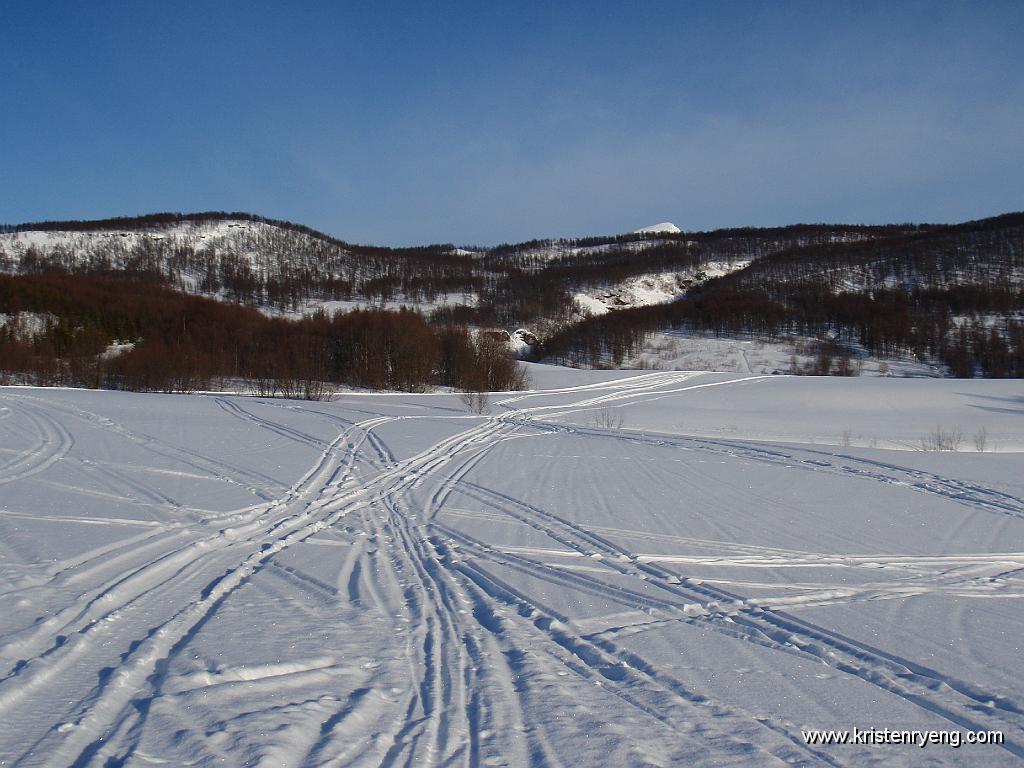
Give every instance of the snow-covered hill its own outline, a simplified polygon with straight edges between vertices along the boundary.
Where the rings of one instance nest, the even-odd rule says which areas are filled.
[[[536,273],[548,266],[564,270],[590,266],[623,253],[635,255],[634,276],[625,281],[590,279],[586,287],[573,292],[581,308],[591,312],[670,301],[701,280],[747,263],[701,262],[698,267],[661,273],[644,271],[645,254],[679,241],[656,236],[680,231],[669,224],[640,230],[644,237],[622,236],[586,241],[569,240],[537,241],[504,253],[436,245],[423,249],[384,249],[352,245],[282,222],[252,218],[209,218],[201,213],[196,219],[88,227],[83,230],[46,228],[0,233],[0,273],[29,274],[56,270],[158,275],[174,287],[188,293],[253,304],[269,313],[299,316],[321,310],[330,313],[364,307],[414,307],[427,314],[446,307],[477,308],[489,280],[500,291],[503,271],[523,268]],[[540,327],[570,319],[554,309],[531,321]],[[572,292],[573,279],[564,277],[565,289]]]
[[[635,233],[639,234],[644,233],[664,233],[677,234],[683,231],[674,224],[670,222],[664,222],[635,230]]]
[[[684,327],[696,336],[707,333],[789,346],[788,359],[821,357],[806,370],[825,370],[824,357],[859,358],[859,367],[840,366],[845,371],[882,369],[883,358],[956,371],[958,375],[1016,375],[1024,346],[1022,287],[1024,283],[1024,214],[1010,214],[958,225],[800,225],[761,229],[748,228],[683,233],[669,221],[620,235],[534,241],[488,248],[437,245],[414,248],[385,248],[351,244],[301,226],[245,214],[156,214],[138,219],[0,227],[0,272],[33,276],[64,271],[101,277],[113,274],[294,317],[322,310],[330,313],[362,307],[413,307],[428,315],[435,327],[451,325],[534,333],[556,359],[579,365],[650,364],[649,346],[665,341],[655,336]],[[604,318],[609,312],[676,302],[673,307]],[[655,365],[687,365],[685,351],[673,362],[659,353]],[[42,318],[53,310],[37,301],[27,310]],[[696,303],[675,301],[704,295],[701,309],[686,313]],[[21,306],[0,306],[0,314],[18,315]],[[820,340],[827,348],[820,356],[812,347]],[[19,335],[32,323],[17,321]]]
[[[267,310],[302,315],[322,308],[330,312],[368,306],[414,306],[428,313],[441,306],[475,306],[480,299],[475,284],[483,270],[473,265],[488,252],[445,246],[431,246],[424,249],[384,249],[351,245],[299,228],[293,229],[275,222],[229,218],[86,230],[30,230],[0,233],[0,271],[15,274],[50,270],[154,273],[164,276],[174,287],[190,293],[257,304]],[[620,243],[614,240],[594,245],[581,245],[573,241],[551,241],[518,249],[516,258],[541,264],[570,258],[582,261],[618,250],[634,251],[642,262],[643,252],[666,243],[655,236]],[[421,288],[419,274],[430,265],[408,265],[410,255],[422,263],[430,256],[460,258],[465,288],[453,290]],[[379,283],[393,279],[396,269],[404,269],[412,277],[403,282],[418,285],[414,291],[399,283],[384,290]],[[670,233],[677,230],[648,228],[647,233]]]

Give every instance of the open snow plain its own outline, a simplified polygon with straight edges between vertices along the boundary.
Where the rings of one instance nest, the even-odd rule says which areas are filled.
[[[456,395],[344,395],[329,403],[0,387],[0,764],[21,766],[150,765],[516,766],[833,765],[1006,765],[1024,762],[1024,389],[1019,382],[755,377],[731,374],[582,372],[533,367],[535,392],[492,395],[490,416],[469,415]],[[806,746],[802,728],[1002,730],[1003,746]],[[910,451],[936,426],[964,434],[959,453]],[[976,452],[971,437],[984,427],[987,452]]]

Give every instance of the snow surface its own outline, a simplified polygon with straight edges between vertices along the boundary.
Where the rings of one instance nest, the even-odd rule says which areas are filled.
[[[476,306],[480,297],[474,292],[440,293],[433,301],[402,298],[389,300],[354,298],[350,300],[306,299],[300,302],[296,309],[288,308],[281,310],[278,306],[263,305],[258,308],[266,316],[298,318],[322,311],[328,316],[355,310],[382,309],[396,310],[404,307],[416,310],[426,315],[439,308],[461,305],[468,306]]]
[[[787,373],[792,372],[794,357],[799,370],[812,369],[817,356],[818,338],[806,336],[787,336],[775,341],[767,341],[755,335],[746,334],[733,338],[686,330],[669,330],[651,334],[639,354],[625,361],[624,367],[660,370],[696,370],[744,373]],[[947,376],[949,370],[939,362],[923,362],[910,355],[885,359],[873,357],[859,345],[848,342],[844,345],[851,353],[860,376],[935,377]]]
[[[750,260],[736,260],[731,262],[710,261],[690,270],[648,273],[628,278],[621,282],[594,288],[573,295],[578,307],[589,315],[601,315],[613,310],[667,303],[681,297],[690,288],[703,282],[709,278],[722,276],[750,265]]]
[[[186,396],[0,387],[0,765],[570,765],[574,766],[777,765],[1011,765],[1024,755],[1024,678],[1018,673],[1024,627],[1024,391],[1013,381],[801,378],[683,372],[578,371],[531,365],[536,391],[491,395],[489,415],[470,415],[457,395],[348,394],[320,404],[221,396]],[[800,728],[1002,729],[1002,747],[804,746]],[[937,424],[986,429],[999,452],[930,453],[841,445],[841,429],[904,448]]]
[[[679,233],[683,231],[671,222],[663,222],[661,223],[642,228],[634,231],[635,234],[648,233]]]
[[[15,338],[29,340],[36,336],[42,335],[46,330],[49,324],[54,323],[59,319],[54,315],[49,313],[40,313],[23,311],[14,314],[0,313],[0,330],[9,326],[13,328]]]

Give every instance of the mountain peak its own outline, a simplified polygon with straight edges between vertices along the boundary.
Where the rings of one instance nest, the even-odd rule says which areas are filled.
[[[680,228],[670,222],[664,222],[642,228],[634,231],[635,234],[648,233],[670,233],[674,234],[682,232]]]

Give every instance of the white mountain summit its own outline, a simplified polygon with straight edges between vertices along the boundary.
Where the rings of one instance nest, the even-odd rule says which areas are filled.
[[[633,233],[679,233],[682,231],[677,226],[670,222],[663,222],[636,230]]]

